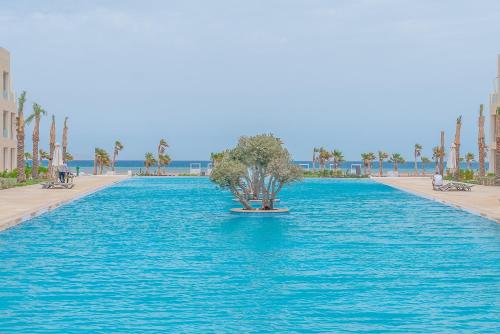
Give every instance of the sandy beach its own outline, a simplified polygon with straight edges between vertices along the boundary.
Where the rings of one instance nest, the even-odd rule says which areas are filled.
[[[405,191],[449,205],[453,206],[466,211],[500,222],[500,188],[498,187],[475,185],[470,192],[442,192],[433,190],[431,178],[423,177],[372,177],[373,180],[393,187]]]
[[[0,191],[0,231],[7,229],[35,216],[56,208],[75,199],[86,195],[127,178],[127,176],[120,176],[81,176],[74,179],[75,186],[71,189],[42,189],[41,184],[7,189]]]

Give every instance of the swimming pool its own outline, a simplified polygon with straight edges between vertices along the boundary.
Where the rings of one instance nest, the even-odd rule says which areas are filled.
[[[282,191],[282,205],[293,209],[289,214],[268,217],[231,214],[227,210],[235,205],[230,194],[219,191],[206,178],[132,178],[0,233],[0,333],[39,332],[62,333],[83,331],[126,332],[132,333],[151,332],[358,332],[391,331],[408,332],[495,331],[500,325],[500,224],[366,180],[309,179]]]

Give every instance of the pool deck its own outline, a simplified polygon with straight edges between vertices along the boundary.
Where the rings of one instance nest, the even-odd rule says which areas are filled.
[[[500,187],[475,185],[470,192],[455,191],[447,192],[434,191],[432,188],[432,181],[430,177],[372,177],[373,180],[410,193],[446,204],[487,218],[500,223]]]
[[[41,184],[0,190],[0,231],[4,230],[36,216],[44,213],[79,198],[94,192],[125,179],[129,177],[125,176],[81,176],[74,179],[75,186],[71,189],[42,189]]]

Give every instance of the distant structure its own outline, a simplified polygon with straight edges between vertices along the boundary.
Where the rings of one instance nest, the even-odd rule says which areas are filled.
[[[494,173],[495,169],[496,162],[495,155],[497,130],[496,127],[496,111],[499,106],[500,108],[500,97],[499,93],[500,81],[500,55],[498,55],[498,68],[497,75],[494,81],[494,86],[493,91],[490,95],[490,129],[489,152],[488,156],[489,160],[489,172]]]
[[[16,167],[17,155],[16,151],[17,147],[16,132],[16,119],[17,115],[16,104],[16,97],[12,89],[10,65],[10,53],[5,49],[0,47],[0,114],[0,127],[2,131],[0,134],[0,172],[7,170],[8,171],[13,171]]]

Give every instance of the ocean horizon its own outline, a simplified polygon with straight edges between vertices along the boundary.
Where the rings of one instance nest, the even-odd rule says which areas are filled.
[[[166,167],[167,171],[178,173],[189,173],[191,167],[197,168],[193,164],[200,164],[202,172],[206,170],[211,162],[208,160],[174,160]],[[125,173],[129,170],[137,172],[145,169],[144,160],[117,160],[115,163],[115,170],[120,173]],[[73,160],[68,163],[69,169],[74,169],[79,168],[81,172],[89,173],[93,171],[94,160]],[[397,166],[400,173],[409,173],[414,171],[414,161],[408,161]],[[337,169],[345,171],[350,169],[354,165],[362,164],[362,162],[354,160],[342,162]],[[312,165],[311,161],[298,160],[293,163],[303,166],[306,170],[308,165],[310,170],[312,170]],[[435,164],[436,163],[432,162],[425,165],[425,169],[426,173],[434,172]],[[386,161],[383,164],[383,168],[384,172],[393,170],[393,164]],[[471,163],[471,168],[475,171],[479,169],[479,163],[475,161]],[[374,161],[372,167],[372,171],[378,170],[378,161]],[[467,165],[464,161],[460,165],[462,169],[466,169]],[[330,161],[325,168],[332,169],[333,165]],[[422,163],[418,162],[419,173],[422,168]],[[43,160],[43,166],[47,166],[47,160]],[[153,170],[157,167],[152,165],[149,169]],[[488,169],[488,163],[486,163],[484,168]],[[320,167],[316,164],[316,170]],[[109,167],[104,170],[110,170],[110,167]],[[445,169],[446,167],[446,160],[445,162]]]

